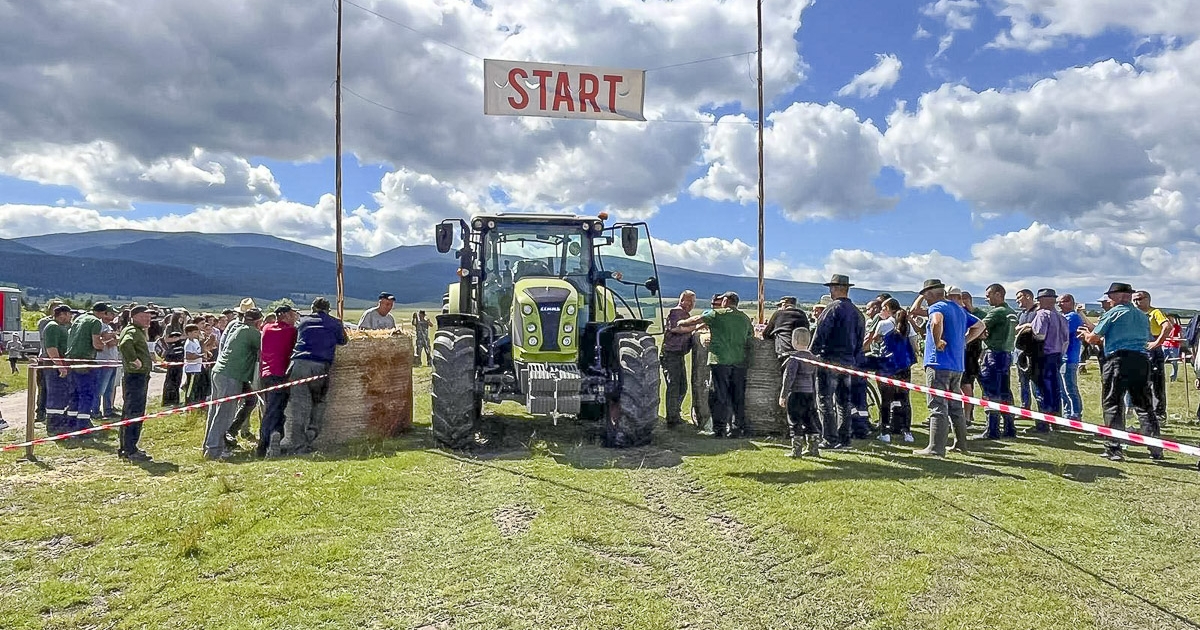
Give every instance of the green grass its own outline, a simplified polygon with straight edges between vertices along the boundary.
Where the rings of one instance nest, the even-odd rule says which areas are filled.
[[[1200,477],[1191,458],[1175,455],[1165,464],[1150,463],[1142,449],[1121,465],[1102,460],[1095,440],[1068,433],[977,446],[975,454],[938,461],[912,457],[904,447],[863,442],[855,452],[829,453],[819,460],[790,461],[778,440],[713,440],[684,429],[660,432],[651,447],[621,451],[602,449],[576,423],[523,420],[510,404],[493,422],[499,445],[472,456],[431,448],[427,368],[416,370],[418,428],[401,439],[361,443],[322,457],[204,463],[199,456],[203,418],[177,416],[149,423],[143,443],[157,461],[141,467],[118,464],[113,436],[82,445],[40,447],[38,464],[0,454],[0,628],[789,628],[1182,628],[1200,617]],[[1095,366],[1084,380],[1090,421],[1097,417]],[[1193,443],[1200,439],[1198,428],[1175,419],[1169,434]],[[1170,409],[1188,418],[1179,382]],[[914,396],[918,419],[926,406]]]
[[[8,360],[7,354],[4,354],[0,363],[0,395],[4,395],[20,391],[25,391],[27,388],[27,362],[22,361],[17,364],[18,370],[18,374],[12,374]]]

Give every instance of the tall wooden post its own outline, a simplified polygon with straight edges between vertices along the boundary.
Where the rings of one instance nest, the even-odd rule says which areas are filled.
[[[337,5],[336,68],[335,91],[335,203],[336,207],[335,228],[335,262],[336,284],[336,303],[337,315],[339,319],[344,319],[344,293],[343,262],[342,191],[342,152],[341,129],[341,107],[342,103],[341,92],[342,86],[341,75],[342,28],[343,0],[338,0]]]
[[[765,203],[764,180],[764,96],[763,73],[763,21],[762,10],[763,0],[757,0],[757,24],[758,90],[758,256],[757,315],[759,323],[765,323],[764,303],[765,299],[764,272],[765,259],[764,226],[764,207]]]
[[[36,416],[36,405],[37,393],[36,370],[32,369],[33,364],[31,363],[27,372],[27,397],[26,414],[25,441],[28,442],[34,440],[34,428]],[[34,448],[31,444],[25,448],[26,459],[30,461],[35,461]]]

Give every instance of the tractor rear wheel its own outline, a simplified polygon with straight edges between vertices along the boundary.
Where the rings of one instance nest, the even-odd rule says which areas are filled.
[[[660,399],[660,362],[658,349],[653,337],[643,332],[621,332],[614,336],[619,364],[612,367],[619,372],[619,391],[614,400],[609,398],[605,442],[606,446],[619,448],[647,445],[651,440],[653,429],[657,422]]]
[[[437,330],[433,338],[432,367],[432,427],[436,441],[441,445],[451,449],[461,449],[470,445],[480,424],[481,400],[477,390],[476,347],[474,331],[466,327],[448,327]]]

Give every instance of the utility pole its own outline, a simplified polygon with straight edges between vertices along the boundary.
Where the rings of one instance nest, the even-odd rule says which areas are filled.
[[[765,322],[764,303],[765,299],[764,272],[765,257],[764,252],[764,203],[765,199],[764,184],[764,96],[763,73],[763,19],[762,12],[763,0],[757,0],[757,24],[758,92],[758,270],[757,301],[758,305],[757,316],[760,324]]]
[[[341,130],[341,107],[342,103],[341,92],[342,85],[341,76],[342,27],[343,5],[343,0],[337,0],[336,68],[335,91],[335,203],[336,207],[335,226],[335,245],[336,301],[337,317],[344,320],[344,295],[342,225],[342,153]]]

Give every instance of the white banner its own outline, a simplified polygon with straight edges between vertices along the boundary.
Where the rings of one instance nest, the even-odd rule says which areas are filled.
[[[531,116],[609,120],[645,120],[643,114],[645,77],[644,70],[606,68],[531,62],[523,62],[487,59],[484,66],[485,78],[485,115]]]

